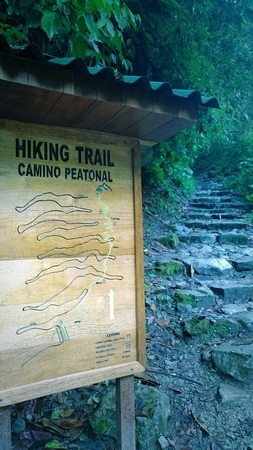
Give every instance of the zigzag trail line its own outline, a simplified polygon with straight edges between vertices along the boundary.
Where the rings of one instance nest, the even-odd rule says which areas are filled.
[[[52,266],[39,272],[36,276],[26,281],[26,284],[34,283],[43,277],[57,274],[69,270],[89,270],[84,274],[78,275],[72,279],[72,281],[59,292],[44,302],[36,306],[25,306],[22,311],[35,311],[39,312],[44,311],[49,308],[59,308],[65,305],[69,305],[67,310],[55,315],[46,321],[39,323],[34,322],[17,330],[17,336],[30,331],[42,332],[45,334],[49,333],[51,344],[40,350],[25,361],[22,365],[23,366],[40,354],[53,347],[59,346],[70,339],[68,329],[73,334],[73,327],[82,322],[88,315],[82,308],[82,304],[91,294],[94,286],[101,283],[106,280],[115,280],[119,281],[124,278],[120,275],[111,275],[107,273],[107,261],[117,259],[112,253],[114,238],[111,236],[113,231],[113,224],[112,220],[108,215],[109,208],[102,199],[102,194],[104,190],[111,191],[111,189],[106,183],[102,183],[96,190],[96,196],[103,214],[105,230],[102,234],[88,235],[82,237],[91,238],[86,241],[71,247],[56,247],[38,256],[39,260],[47,257],[74,256],[74,258]],[[40,233],[37,237],[38,242],[46,238],[55,237],[65,239],[63,235],[49,235],[49,234],[62,229],[67,231],[85,226],[97,226],[100,222],[87,223],[69,222],[55,218],[49,218],[38,221],[40,219],[51,213],[60,213],[68,215],[74,213],[91,213],[92,210],[76,206],[76,210],[67,212],[55,210],[41,213],[34,220],[27,224],[20,225],[17,230],[19,234],[24,232],[35,226],[44,222],[66,222],[67,228],[56,227],[46,232]],[[72,199],[84,199],[88,197],[82,196],[74,197],[69,194],[56,195],[51,192],[48,192],[35,197],[22,207],[15,207],[17,212],[22,213],[36,204],[40,202],[56,202],[60,207],[69,208],[69,205],[62,204],[55,200],[55,197],[61,197],[61,200]],[[94,281],[78,295],[74,298],[66,299],[65,294],[76,281],[87,276],[91,276],[96,277]],[[80,253],[76,253],[77,248],[91,241],[96,241],[103,245],[108,244],[109,248],[105,254],[96,249],[88,250],[80,249]],[[79,267],[90,257],[95,257],[96,260],[103,263],[103,270],[98,270],[93,266]],[[64,321],[59,319],[67,315],[75,310],[81,314],[73,319]],[[88,252],[90,253],[82,260],[75,257],[81,255]],[[36,348],[41,344],[35,344],[38,340],[38,335],[33,337]],[[95,324],[89,325],[89,329],[98,329]],[[75,250],[72,254],[64,253],[68,251]],[[50,326],[55,319],[58,323]],[[68,228],[68,225],[75,225],[74,227]],[[20,227],[24,227],[22,232]],[[78,238],[66,239],[68,240],[76,239]],[[56,344],[51,342],[56,340]],[[46,340],[42,338],[41,342]],[[65,297],[61,300],[62,295]],[[70,304],[74,302],[73,306]]]
[[[107,255],[103,254],[101,254],[97,249],[93,249],[88,251],[89,250],[87,250],[82,253],[89,252],[89,253],[83,260],[76,258],[70,259],[59,264],[53,265],[46,269],[44,269],[40,272],[33,278],[26,281],[25,283],[28,284],[32,283],[36,281],[45,276],[48,276],[57,273],[63,272],[70,268],[74,268],[79,269],[81,268],[77,266],[78,263],[82,264],[90,258],[93,257],[99,262],[100,262],[106,258],[107,258]],[[117,258],[113,255],[109,255],[108,259],[114,260]],[[67,267],[61,267],[65,265],[67,265]],[[72,265],[68,265],[72,263],[74,264]],[[99,256],[96,255],[98,254]]]
[[[71,205],[63,205],[59,203],[56,199],[57,198],[61,198],[62,200],[67,199],[76,200],[88,198],[88,197],[82,195],[78,196],[73,196],[70,194],[62,194],[58,195],[53,193],[54,192],[45,192],[47,193],[43,193],[36,196],[28,202],[23,206],[18,206],[14,209],[18,212],[21,213],[30,208],[34,205],[41,202],[53,202],[59,205],[59,206],[63,208],[67,208],[74,207]],[[91,212],[91,210],[89,209],[83,208],[79,208],[87,212]]]

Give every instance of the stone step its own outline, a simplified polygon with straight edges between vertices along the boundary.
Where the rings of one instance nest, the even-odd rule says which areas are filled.
[[[245,209],[246,211],[246,205],[243,203],[239,203],[233,202],[229,203],[221,202],[214,202],[209,199],[208,201],[202,202],[196,202],[192,200],[189,203],[190,208],[191,206],[196,208],[197,207],[203,209],[215,209],[217,213],[217,209],[221,209],[226,210],[228,207],[232,209]]]
[[[183,234],[178,234],[179,242],[183,243],[192,244],[204,244],[211,245],[215,244],[215,243],[217,239],[217,235],[203,232],[198,233],[192,232],[191,233]]]
[[[221,197],[225,196],[229,196],[235,198],[241,198],[241,196],[237,194],[231,192],[231,190],[227,189],[217,189],[215,190],[216,189],[212,190],[212,195],[217,196],[221,196]]]
[[[221,245],[230,245],[247,246],[251,244],[251,236],[247,236],[245,233],[241,233],[231,232],[229,233],[224,233],[220,234],[217,238],[217,242]]]
[[[239,219],[241,217],[241,213],[237,212],[231,212],[219,213],[215,212],[217,213],[212,213],[211,215],[213,219],[226,220],[230,220]]]
[[[200,287],[193,289],[179,289],[175,290],[174,298],[177,304],[177,311],[184,312],[191,311],[192,309],[209,308],[215,305],[215,296],[213,292],[209,288],[205,287]]]
[[[225,196],[221,198],[220,196],[196,196],[198,197],[193,197],[190,202],[192,204],[197,204],[202,203],[211,202],[215,204],[222,202],[223,203],[231,203],[232,200],[231,197]]]
[[[210,214],[214,214],[218,215],[225,214],[232,214],[230,215],[238,214],[240,217],[240,215],[245,212],[241,209],[227,208],[229,207],[221,208],[210,208],[202,207],[204,208],[195,207],[191,207],[189,206],[187,210],[187,213],[191,213]]]
[[[235,258],[231,257],[229,261],[238,272],[247,271],[253,271],[253,258],[251,257],[244,256],[244,257],[239,258]]]
[[[188,220],[184,222],[184,225],[189,228],[203,229],[210,230],[230,230],[239,229],[241,230],[250,227],[249,223],[243,220],[231,221],[226,221],[218,220],[210,221],[192,220]]]
[[[214,212],[209,212],[203,211],[205,212],[197,211],[188,211],[187,214],[188,219],[192,220],[196,219],[201,220],[201,219],[206,220],[216,219],[221,220],[232,220],[237,219],[241,217],[241,214],[237,212],[230,213],[224,212],[220,213]]]
[[[233,193],[228,189],[198,189],[195,194],[197,196],[204,196],[202,197],[211,196],[217,197],[230,196],[237,197],[237,195]]]
[[[221,297],[226,303],[233,302],[240,304],[245,301],[253,300],[253,279],[251,280],[249,279],[248,281],[244,280],[239,280],[235,281],[231,280],[227,281],[223,280],[222,283],[218,282],[214,282],[210,284],[210,288],[217,296]]]
[[[204,230],[199,229],[201,230],[192,232],[184,233],[177,233],[177,235],[179,242],[189,244],[202,244],[213,245],[216,243],[220,245],[231,245],[246,246],[252,249],[253,245],[253,240],[251,244],[251,237],[244,233],[233,232],[218,234],[220,233],[209,233]]]

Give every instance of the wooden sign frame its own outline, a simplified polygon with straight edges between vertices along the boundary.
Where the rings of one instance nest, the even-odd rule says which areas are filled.
[[[51,126],[31,124],[3,119],[0,123],[1,196],[0,201],[1,209],[0,230],[1,238],[0,261],[0,277],[2,288],[0,298],[0,407],[65,390],[135,374],[144,370],[145,362],[145,312],[143,288],[143,255],[140,150],[138,140],[94,132]]]

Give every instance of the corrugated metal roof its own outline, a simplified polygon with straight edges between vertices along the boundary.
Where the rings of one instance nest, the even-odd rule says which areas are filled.
[[[84,59],[79,57],[65,58],[57,58],[44,55],[36,44],[31,43],[21,47],[11,47],[3,35],[0,35],[0,52],[2,52],[44,63],[53,64],[75,71],[84,75],[91,75],[118,83],[119,79],[115,74],[113,70],[107,67],[100,66],[96,67],[88,67]],[[190,99],[196,102],[200,105],[215,108],[220,108],[217,99],[204,96],[198,91],[194,90],[185,90],[173,89],[168,82],[149,81],[148,77],[142,76],[123,75],[120,80],[144,89],[158,91],[168,95],[175,95],[181,97]]]
[[[172,89],[168,82],[162,82],[150,81],[146,76],[116,75],[112,69],[103,66],[93,67],[88,67],[83,58],[57,58],[43,54],[40,48],[35,44],[31,43],[21,47],[10,46],[4,36],[0,35],[0,100],[2,100],[0,108],[0,116],[12,119],[82,128],[136,138],[143,142],[144,146],[152,145],[166,138],[191,125],[197,121],[199,109],[220,108],[217,99],[212,97],[207,97],[195,90],[182,90]]]

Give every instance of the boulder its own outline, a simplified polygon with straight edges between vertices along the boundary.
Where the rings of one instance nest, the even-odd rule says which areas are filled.
[[[192,337],[197,335],[200,339],[202,338],[215,337],[217,336],[226,337],[230,335],[237,335],[239,331],[239,326],[237,320],[222,318],[218,318],[214,321],[207,318],[192,318],[184,320],[184,329],[183,327],[185,333]]]
[[[193,267],[195,273],[200,275],[209,276],[219,276],[224,275],[229,276],[233,274],[233,270],[232,266],[226,259],[222,258],[200,258],[198,259],[194,259],[186,261],[185,260],[185,264],[189,266],[189,265]]]
[[[183,263],[178,261],[161,259],[161,260],[156,261],[156,267],[162,275],[167,276],[173,276],[179,274],[184,274],[185,272],[185,267]]]
[[[228,304],[221,306],[221,310],[224,314],[228,315],[232,315],[243,312],[247,311],[247,306],[239,304],[239,305],[232,303],[230,304]]]
[[[141,450],[152,450],[156,448],[159,437],[167,432],[167,424],[170,413],[170,404],[169,397],[164,393],[153,387],[141,384],[137,384],[136,389],[136,438],[137,448]]]
[[[212,349],[211,354],[212,361],[216,368],[225,374],[230,376],[237,380],[247,383],[253,383],[253,344],[245,345],[236,345],[236,343],[226,342],[219,346]]]
[[[162,436],[158,439],[159,447],[162,450],[169,450],[170,445],[169,444],[168,440],[163,436]]]
[[[236,317],[239,322],[246,331],[253,332],[253,311],[244,311],[246,312],[241,312],[237,314],[236,313]]]
[[[230,406],[237,405],[241,405],[241,403],[247,401],[245,402],[251,401],[251,395],[245,391],[245,390],[232,385],[227,383],[221,383],[218,389],[218,397],[220,401],[221,404],[226,405],[232,405]]]
[[[154,450],[157,446],[159,437],[167,432],[167,423],[170,412],[170,402],[167,395],[153,387],[136,382],[135,385],[135,401],[136,423],[136,438],[137,448],[140,450]],[[116,424],[116,397],[115,388],[113,385],[104,396],[98,408],[89,418],[93,429],[96,433],[116,438],[117,433]]]

